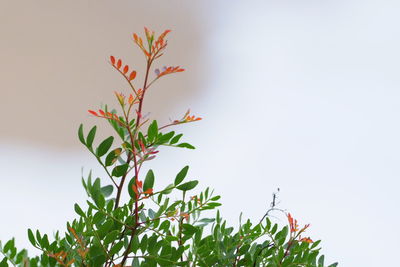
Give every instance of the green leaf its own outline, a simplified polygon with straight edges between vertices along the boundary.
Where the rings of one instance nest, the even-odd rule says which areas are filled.
[[[113,255],[119,252],[122,248],[124,244],[124,241],[119,241],[121,242],[116,243],[111,249],[109,253],[111,255]]]
[[[75,203],[74,208],[76,213],[82,217],[86,217],[85,214],[78,204]]]
[[[174,236],[168,235],[164,237],[165,240],[169,242],[178,241],[179,241],[179,238]]]
[[[165,194],[169,194],[173,191],[174,187],[174,184],[171,184],[167,186],[161,193],[167,195]]]
[[[196,180],[192,180],[194,181],[190,181],[178,186],[177,185],[177,189],[184,191],[188,191],[196,187],[198,183],[198,181]]]
[[[128,164],[124,164],[122,165],[116,166],[112,171],[112,176],[119,177],[120,177],[126,174],[127,170],[128,170],[129,166]]]
[[[271,227],[271,222],[269,218],[267,216],[266,218],[266,227],[267,231],[269,231]]]
[[[169,229],[171,223],[169,222],[171,221],[166,220],[164,221],[163,221],[159,227],[159,229],[165,232],[167,232]]]
[[[213,202],[209,203],[208,202],[207,206],[212,207],[217,207],[223,205],[221,203]]]
[[[93,193],[93,199],[98,208],[103,209],[105,205],[105,199],[103,195],[100,191],[96,191],[94,192]]]
[[[202,219],[197,222],[199,224],[196,226],[204,226],[210,223],[213,223],[215,220],[215,218],[204,218]]]
[[[91,202],[90,201],[86,201],[89,207],[90,208],[96,210],[98,210],[97,206]]]
[[[135,236],[134,236],[132,240],[131,251],[132,252],[135,254],[136,254],[139,248],[139,239],[137,235]]]
[[[318,266],[319,266],[323,267],[324,265],[324,255],[321,255],[318,260]]]
[[[319,240],[314,242],[313,242],[310,248],[312,249],[316,247],[320,244],[321,240]]]
[[[158,127],[157,122],[155,119],[150,125],[148,129],[148,138],[149,142],[153,142],[156,137],[157,137],[158,133]]]
[[[42,239],[41,242],[42,249],[43,247],[44,249],[45,247],[46,251],[49,245],[49,242],[47,234],[45,234]]]
[[[89,132],[87,137],[86,144],[88,148],[91,148],[93,143],[97,128],[95,125]]]
[[[155,257],[154,260],[161,266],[171,266],[172,264],[172,267],[174,262],[168,259],[157,257]]]
[[[2,261],[0,263],[0,267],[9,267],[8,263],[7,262],[7,257],[4,257]]]
[[[7,242],[6,243],[3,250],[4,250],[5,254],[6,253],[14,247],[14,239],[12,239]]]
[[[188,143],[182,143],[176,146],[179,147],[191,149],[195,149],[195,147]]]
[[[135,183],[135,179],[137,178],[134,177],[129,181],[128,186],[128,192],[130,196],[132,199],[136,199],[136,195],[132,188],[132,187]]]
[[[105,219],[105,215],[101,212],[100,211],[98,212],[93,216],[92,221],[93,223],[97,225],[98,224],[101,222],[103,222]]]
[[[177,175],[175,179],[174,184],[177,185],[181,183],[184,179],[186,176],[189,169],[189,166],[185,166]]]
[[[170,131],[172,132],[169,132],[165,134],[161,135],[161,137],[159,137],[157,143],[162,144],[166,143],[174,136],[175,132],[174,131]]]
[[[272,228],[271,232],[270,232],[272,235],[275,234],[276,230],[277,231],[278,226],[279,225],[275,224],[274,225]]]
[[[99,236],[102,238],[103,237],[110,231],[114,224],[113,220],[110,219],[108,220],[99,227],[98,232]]]
[[[153,255],[158,251],[154,250],[156,249],[157,239],[158,238],[154,233],[148,240],[148,249],[147,249],[149,253],[149,254],[153,254]]]
[[[140,267],[140,263],[138,258],[133,258],[132,265],[132,267]]]
[[[112,212],[115,205],[115,198],[111,198],[113,199],[109,199],[107,202],[106,209],[110,214]]]
[[[22,263],[22,261],[26,258],[27,254],[26,250],[24,249],[23,249],[17,253],[16,260],[15,259],[16,264],[18,264]]]
[[[101,143],[98,147],[96,151],[96,155],[99,157],[101,157],[105,154],[107,153],[107,152],[110,148],[113,142],[114,138],[113,136],[110,136]]]
[[[186,235],[190,236],[197,232],[197,228],[189,224],[182,224],[182,228],[183,228],[182,232],[185,236]]]
[[[179,134],[177,135],[171,139],[170,144],[172,145],[177,143],[177,141],[178,143],[180,139],[183,135],[184,134]]]
[[[154,219],[156,214],[154,210],[150,209],[148,211],[148,215],[150,219]]]
[[[82,144],[86,145],[83,132],[83,124],[80,124],[78,131],[78,135],[79,139],[80,140]]]
[[[116,240],[119,234],[119,230],[115,230],[110,232],[105,236],[103,243],[104,241],[104,245],[108,245],[107,244],[111,243]]]
[[[147,172],[144,182],[143,187],[143,191],[145,191],[149,189],[153,189],[154,183],[154,174],[152,170],[151,169]]]
[[[100,178],[96,178],[94,182],[91,187],[91,192],[94,193],[95,191],[99,191],[100,189],[100,185],[101,183]]]
[[[278,232],[275,236],[276,242],[277,240],[278,245],[282,245],[284,242],[287,236],[288,232],[288,227],[286,226],[284,227],[283,227],[281,231]]]
[[[113,188],[113,185],[108,185],[103,187],[102,186],[101,191],[104,196],[104,197],[108,197],[112,194],[114,186]]]
[[[36,230],[36,239],[38,242],[39,243],[40,243],[42,238],[41,239],[41,235],[39,231],[40,230]]]
[[[105,162],[105,166],[110,166],[115,163],[115,162],[120,155],[122,151],[122,149],[121,148],[117,148],[113,150],[107,155]]]
[[[34,235],[31,229],[28,229],[28,238],[32,245],[35,246],[36,246],[36,243]]]
[[[143,252],[141,253],[145,253],[147,249],[148,239],[147,235],[145,234],[142,238],[141,242],[140,243],[140,250]]]
[[[93,263],[94,264],[90,266],[102,266],[106,259],[104,255],[104,250],[98,245],[92,245],[90,248],[89,253],[91,259],[92,257]]]

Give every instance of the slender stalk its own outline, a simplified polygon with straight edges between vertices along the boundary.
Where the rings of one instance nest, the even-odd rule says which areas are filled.
[[[137,113],[136,125],[134,133],[130,135],[133,154],[133,158],[135,170],[135,180],[136,186],[138,183],[138,174],[139,176],[138,170],[138,166],[135,151],[135,142],[134,142],[140,126],[140,122],[143,104],[144,97],[147,89],[147,85],[149,74],[150,69],[152,62],[151,58],[147,62],[145,78],[143,88],[143,93],[139,101],[139,105]],[[123,267],[128,257],[131,248],[133,237],[135,236],[136,230],[139,225],[138,220],[139,222],[138,205],[138,198],[135,202],[135,213],[134,211],[135,219],[135,226],[133,230],[132,231],[129,243],[122,260],[120,264]]]
[[[177,238],[179,238],[178,242],[179,246],[183,245],[182,239],[183,223],[184,218],[182,215],[181,218],[179,220],[179,235],[178,233],[179,237]],[[183,195],[182,200],[183,204],[185,201],[185,197],[186,191],[183,191]],[[183,260],[183,255],[182,253],[180,260],[181,259],[182,262]],[[182,208],[184,207],[182,206],[181,210],[181,214],[184,210]]]

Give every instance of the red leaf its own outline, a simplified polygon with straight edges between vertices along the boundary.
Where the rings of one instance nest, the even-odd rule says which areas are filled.
[[[132,71],[129,77],[129,79],[131,82],[134,78],[135,79],[137,73],[135,72],[137,71]]]
[[[123,73],[126,74],[128,72],[129,68],[128,64],[127,66],[126,64],[123,70]]]
[[[150,188],[148,189],[142,193],[146,194],[153,194],[153,190],[154,189]]]
[[[115,63],[115,57],[114,56],[110,56],[110,60],[113,66]]]
[[[132,105],[134,101],[134,98],[132,94],[130,94],[128,101],[130,105]]]
[[[120,58],[117,62],[117,67],[119,70],[120,66],[121,68],[122,62]]]
[[[167,34],[171,32],[171,30],[165,30],[159,37],[160,40],[164,39]]]
[[[146,151],[146,149],[142,141],[140,139],[138,142],[140,147],[141,147],[142,152]]]
[[[91,110],[88,110],[88,112],[95,116],[99,116],[98,115],[95,111]]]

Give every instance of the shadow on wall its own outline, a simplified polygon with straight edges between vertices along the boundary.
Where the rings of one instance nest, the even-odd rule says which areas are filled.
[[[120,57],[132,68],[138,70],[138,77],[143,76],[144,57],[132,41],[132,32],[143,34],[143,26],[147,26],[159,33],[165,29],[174,30],[169,37],[169,48],[166,54],[154,67],[160,67],[164,65],[180,65],[189,70],[174,77],[168,77],[157,84],[149,92],[144,110],[152,110],[152,117],[167,121],[166,114],[179,118],[194,100],[194,95],[199,94],[202,84],[198,73],[206,64],[207,57],[202,56],[204,37],[210,28],[204,18],[207,10],[204,5],[182,1],[123,1],[119,2],[101,1],[56,1],[44,1],[26,2],[23,6],[15,2],[0,3],[0,31],[2,35],[0,46],[0,71],[2,75],[0,82],[0,112],[4,114],[0,134],[0,142],[26,142],[30,144],[46,145],[55,148],[73,148],[79,145],[75,133],[80,122],[90,125],[99,122],[89,116],[86,110],[99,108],[99,103],[107,103],[117,108],[113,92],[118,91],[129,93],[128,88],[123,79],[109,65],[107,61],[110,55]],[[138,88],[143,81],[138,78]]]

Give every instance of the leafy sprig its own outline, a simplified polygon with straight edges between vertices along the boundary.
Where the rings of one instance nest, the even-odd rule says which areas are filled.
[[[25,250],[18,251],[15,247],[14,239],[7,242],[3,248],[0,242],[0,253],[3,257],[0,266],[83,266],[88,267],[107,266],[242,266],[301,266],[324,267],[324,256],[320,254],[319,241],[314,241],[307,237],[302,237],[309,225],[299,229],[296,220],[288,213],[288,225],[283,227],[271,222],[267,212],[258,224],[253,224],[249,219],[236,229],[223,220],[218,209],[221,197],[208,188],[196,194],[191,192],[197,188],[199,181],[189,177],[189,166],[183,167],[166,187],[159,188],[157,175],[151,168],[144,174],[141,167],[158,156],[163,146],[194,149],[193,145],[181,141],[183,134],[165,130],[173,126],[202,120],[187,111],[182,118],[173,120],[168,124],[160,126],[157,120],[151,120],[142,115],[146,93],[155,82],[168,75],[185,71],[180,66],[168,66],[161,69],[153,68],[154,62],[163,55],[167,46],[166,36],[171,32],[167,30],[158,36],[145,27],[145,38],[133,34],[133,41],[144,54],[146,63],[143,84],[138,84],[136,79],[138,72],[118,58],[110,56],[110,64],[127,82],[129,93],[115,92],[120,111],[110,109],[106,106],[96,111],[89,110],[90,114],[107,122],[114,129],[116,137],[110,136],[102,140],[96,140],[97,126],[93,127],[87,132],[81,124],[78,130],[78,138],[103,168],[109,180],[105,185],[100,177],[94,179],[91,171],[81,180],[88,197],[85,208],[75,203],[74,208],[78,218],[68,223],[64,233],[56,232],[52,238],[46,234],[28,229],[28,238],[32,245],[42,253],[38,256],[29,258]],[[121,200],[124,193],[129,199],[125,204]]]

